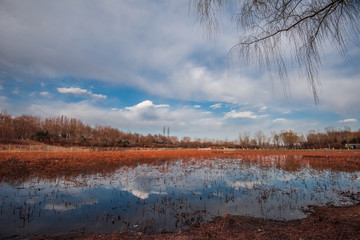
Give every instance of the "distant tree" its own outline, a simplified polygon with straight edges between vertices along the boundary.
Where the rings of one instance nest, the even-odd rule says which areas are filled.
[[[275,132],[270,133],[272,134],[273,143],[275,148],[279,148],[280,146],[280,135]]]
[[[266,145],[266,138],[267,140],[266,136],[262,130],[259,130],[255,132],[254,137],[256,141],[258,146],[261,148],[265,147],[263,146]]]
[[[36,132],[34,135],[34,140],[43,142],[44,141],[48,141],[52,138],[51,137],[48,131],[38,131],[40,132]]]
[[[287,69],[293,65],[305,73],[315,101],[318,102],[318,87],[319,83],[317,79],[318,71],[321,66],[320,52],[327,42],[339,48],[341,52],[346,54],[349,41],[359,41],[360,0],[249,0],[190,0],[190,6],[195,9],[200,23],[205,26],[208,33],[212,34],[219,29],[219,19],[225,11],[230,11],[233,19],[237,26],[241,31],[237,42],[230,50],[230,54],[247,63],[255,59],[261,67],[265,67],[269,73],[276,71],[283,83],[284,88],[288,89],[288,80]],[[292,60],[292,64],[286,64],[289,56]]]
[[[15,136],[15,131],[13,123],[12,116],[5,111],[2,111],[0,114],[0,139],[5,140],[9,140],[14,138]]]
[[[244,132],[243,134],[239,134],[239,143],[241,148],[249,148],[250,146],[250,133],[248,132]]]
[[[173,144],[177,144],[178,142],[178,137],[176,136],[173,136],[169,137],[170,142]]]
[[[300,138],[297,133],[292,131],[293,130],[288,130],[290,131],[284,131],[280,133],[280,137],[282,141],[286,147],[291,149],[296,147],[298,145]]]
[[[190,147],[191,142],[191,138],[187,136],[186,136],[182,137],[182,138],[180,142],[180,146],[183,147]]]

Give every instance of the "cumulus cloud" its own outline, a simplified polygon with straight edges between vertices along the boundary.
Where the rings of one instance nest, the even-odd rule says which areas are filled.
[[[168,108],[169,106],[170,105],[163,104],[157,105],[153,104],[153,102],[149,100],[146,100],[142,102],[130,107],[125,107],[125,111],[121,110],[129,119],[132,118],[139,118],[146,121],[153,121],[159,119],[160,119],[161,112],[160,114],[161,108]]]
[[[78,88],[71,87],[69,88],[57,88],[58,92],[62,93],[63,94],[68,94],[78,96],[84,96],[88,95],[88,91],[87,90]]]
[[[95,94],[88,90],[74,87],[71,87],[67,88],[57,88],[58,92],[63,93],[61,94],[66,94],[75,96],[80,97],[89,97],[96,100],[97,99],[107,99],[107,96],[105,95],[99,94]]]
[[[352,119],[348,119],[340,120],[339,123],[353,123],[357,122],[357,119],[351,118]]]
[[[153,102],[149,100],[146,100],[142,102],[135,105],[131,107],[126,107],[124,108],[130,111],[137,111],[145,109],[166,108],[170,106],[166,104],[162,104],[158,105],[153,104]]]
[[[266,117],[269,115],[258,115],[251,111],[240,111],[232,110],[232,111],[225,113],[225,118],[243,118],[256,119]]]

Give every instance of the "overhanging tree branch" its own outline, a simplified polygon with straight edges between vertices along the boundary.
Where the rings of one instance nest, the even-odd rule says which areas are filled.
[[[239,30],[239,38],[237,42],[229,51],[232,56],[236,55],[240,61],[250,62],[256,59],[260,67],[265,66],[269,73],[276,71],[283,83],[285,94],[288,88],[288,70],[289,66],[299,69],[307,79],[316,103],[318,102],[319,87],[318,72],[321,66],[321,59],[320,54],[327,43],[337,46],[343,54],[347,52],[347,46],[350,41],[359,41],[360,0],[275,0],[202,0],[190,0],[196,10],[200,23],[205,25],[210,34],[219,28],[219,19],[224,11],[232,14]]]

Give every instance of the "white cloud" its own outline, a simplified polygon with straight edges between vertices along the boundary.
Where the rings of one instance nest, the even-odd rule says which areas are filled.
[[[232,111],[225,113],[225,118],[245,118],[254,119],[266,117],[269,115],[258,115],[251,111],[239,111],[232,110]]]
[[[0,90],[3,90],[4,89],[1,83],[0,85]]]
[[[192,107],[197,108],[201,108],[201,106],[199,105],[195,105]]]
[[[19,94],[19,90],[20,89],[16,88],[11,92],[14,94]]]
[[[40,92],[40,95],[46,98],[52,98],[51,94],[49,92],[45,91],[44,92]]]
[[[107,96],[105,95],[100,94],[96,94],[89,92],[90,97],[94,99],[100,99],[98,100],[103,99],[107,99]]]
[[[272,121],[272,122],[277,123],[279,123],[287,121],[287,119],[283,118],[277,118],[273,120]]]
[[[128,111],[123,111],[124,115],[126,115],[129,119],[134,118],[140,119],[146,121],[153,121],[160,118],[158,109],[162,108],[157,106],[162,106],[153,104],[153,102],[149,100],[144,101],[138,104],[131,107],[126,107],[124,108]]]
[[[0,60],[1,64],[0,70],[4,69],[18,75],[25,74],[34,78],[43,77],[51,78],[56,77],[68,76],[105,81],[135,86],[140,84],[143,69],[167,74],[172,73],[179,65],[183,65],[188,57],[194,54],[194,50],[213,49],[226,56],[227,47],[225,42],[216,45],[204,39],[201,27],[193,24],[195,20],[188,14],[188,4],[180,1],[150,2],[152,1],[139,2],[127,0],[121,1],[101,1],[94,5],[85,0],[53,2],[38,0],[33,0],[25,4],[15,1],[1,1],[0,12],[0,29],[2,36]]]
[[[210,106],[210,108],[215,109],[221,109],[222,107],[222,103],[217,103],[215,104]]]
[[[271,81],[263,77],[259,77],[256,79],[252,79],[245,75],[238,72],[230,74],[228,68],[213,69],[197,63],[189,61],[180,65],[182,67],[174,68],[166,81],[158,80],[149,81],[146,79],[139,80],[137,87],[147,92],[166,98],[176,99],[188,101],[196,101],[219,102],[229,103],[239,105],[247,105],[250,101],[253,106],[262,105],[266,102],[270,104],[274,103]],[[281,93],[279,98],[284,98]]]
[[[131,107],[126,107],[124,108],[130,111],[136,111],[146,109],[152,108],[153,109],[163,108],[167,108],[171,106],[167,104],[161,104],[157,105],[153,104],[153,102],[149,100],[145,100],[145,101],[139,103]]]
[[[351,118],[352,119],[348,119],[340,120],[339,123],[353,123],[357,122],[357,119]]]
[[[135,112],[147,110],[149,109],[153,110],[161,108],[167,108],[170,106],[166,104],[162,104],[158,105],[153,104],[153,102],[149,100],[145,100],[145,101],[139,103],[133,106],[129,107],[125,107],[125,109],[130,111]]]
[[[356,75],[351,77],[340,76],[340,73],[333,71],[329,71],[329,73],[324,74],[326,79],[322,84],[322,92],[320,100],[320,104],[321,110],[334,111],[338,112],[345,115],[352,114],[360,114],[360,108],[354,106],[355,103],[360,102],[360,95],[358,90],[360,89],[360,80],[359,82],[360,75]]]
[[[108,97],[105,95],[99,94],[95,94],[88,90],[74,87],[70,87],[68,88],[57,88],[58,92],[65,94],[72,95],[80,97],[90,97],[93,99],[105,99]]]
[[[167,104],[161,104],[159,105],[154,105],[156,109],[157,108],[167,108],[171,106]]]
[[[77,88],[72,87],[68,88],[57,88],[58,91],[63,94],[68,94],[78,96],[84,96],[88,95],[88,90]]]
[[[268,109],[267,106],[263,106],[261,107],[260,107],[259,111],[262,112],[267,110]]]
[[[302,77],[296,76],[294,72],[290,77],[290,79],[295,79],[289,83],[294,85],[291,89],[291,96],[289,99],[289,104],[291,104],[292,108],[298,108],[302,110],[311,108],[318,111],[334,112],[345,116],[351,114],[356,116],[356,115],[360,114],[360,108],[354,107],[354,103],[360,101],[360,95],[357,90],[360,89],[359,72],[355,68],[352,64],[347,63],[342,60],[341,56],[337,55],[329,55],[324,62],[326,65],[328,59],[336,59],[336,61],[324,66],[319,75],[318,82],[319,80],[319,101],[317,105],[315,105],[311,91],[309,91],[309,86],[306,81],[304,81]],[[280,87],[277,82],[274,82],[276,90]]]

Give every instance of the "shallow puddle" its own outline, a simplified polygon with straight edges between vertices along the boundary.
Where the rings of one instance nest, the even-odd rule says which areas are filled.
[[[312,168],[308,165],[300,167],[301,156],[282,156],[280,163],[278,156],[275,161],[268,157],[265,161],[247,161],[240,159],[219,159],[174,161],[166,162],[162,165],[140,165],[134,168],[123,167],[110,174],[101,174],[71,178],[44,179],[36,176],[29,181],[15,184],[0,183],[0,237],[51,234],[64,234],[78,231],[93,232],[136,232],[149,233],[175,231],[228,214],[259,217],[267,219],[284,220],[297,219],[307,217],[302,210],[311,205],[349,205],[357,203],[350,195],[360,193],[360,171],[351,172],[335,171],[327,169]]]

